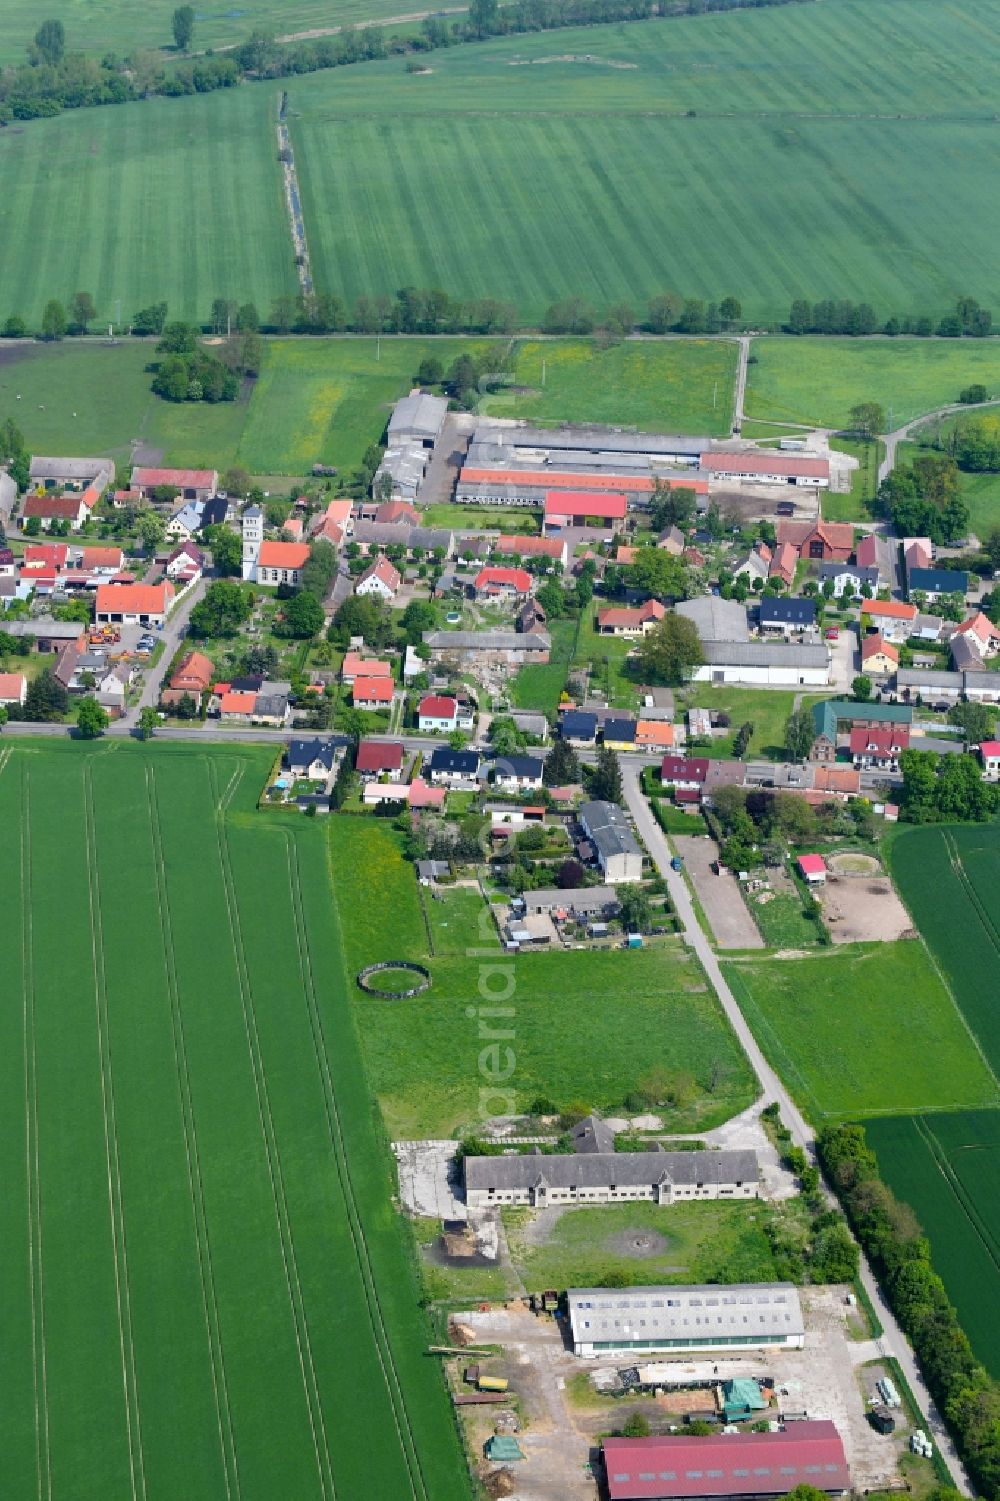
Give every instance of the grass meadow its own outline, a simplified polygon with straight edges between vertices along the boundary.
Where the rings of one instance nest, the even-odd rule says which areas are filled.
[[[915,940],[831,949],[810,957],[729,962],[723,967],[736,998],[763,1049],[796,1098],[818,1127],[825,1117],[876,1115],[989,1105],[1000,1102],[998,1083],[976,1048],[948,992],[923,945]]]
[[[511,1257],[524,1285],[531,1287],[603,1286],[608,1275],[637,1283],[767,1282],[775,1279],[774,1261],[764,1228],[772,1210],[758,1200],[739,1203],[679,1204],[664,1207],[644,1202],[565,1209],[540,1244],[538,1236],[523,1234],[531,1213],[516,1209],[504,1212]],[[653,1253],[636,1258],[629,1241],[643,1231],[662,1238]]]
[[[0,1224],[4,1489],[10,1496],[71,1495],[85,1501],[128,1495],[198,1498],[287,1495],[329,1501],[336,1495],[467,1496],[465,1473],[444,1391],[422,1355],[427,1338],[405,1232],[392,1208],[388,1153],[375,1125],[349,1008],[325,843],[320,826],[254,811],[270,751],[68,743],[7,748],[0,773],[0,889],[7,919],[0,1055],[0,1124],[6,1209]],[[357,1443],[361,1431],[380,1433],[378,1445]]]
[[[757,363],[749,365],[746,408],[751,417],[832,427],[848,427],[851,408],[862,400],[880,402],[896,428],[939,406],[956,402],[962,386],[982,382],[993,393],[1000,392],[1000,341],[986,340],[915,339],[911,338],[856,339],[808,337],[770,337],[754,340],[751,347]]]
[[[371,1081],[392,1136],[445,1136],[477,1122],[481,1087],[490,1085],[480,1073],[479,1056],[483,1047],[477,1006],[513,1006],[515,1070],[509,1082],[521,1109],[543,1093],[560,1105],[614,1106],[655,1065],[694,1076],[698,1096],[669,1128],[695,1131],[723,1121],[752,1101],[754,1090],[748,1066],[699,970],[678,944],[668,943],[631,954],[620,950],[555,952],[512,957],[502,952],[478,894],[463,888],[447,891],[443,902],[425,897],[426,920],[412,869],[400,856],[396,834],[383,820],[343,817],[329,820],[334,882],[341,910],[349,972],[380,959],[407,958],[430,963],[432,988],[416,1000],[394,1005],[355,993],[355,1012]],[[506,997],[512,970],[513,992],[508,999],[485,999],[479,983]],[[435,945],[429,960],[428,921]],[[365,913],[364,923],[347,915]]]
[[[923,937],[954,994],[956,1002],[994,1071],[1000,1075],[1000,988],[996,982],[1000,968],[1000,829],[995,824],[917,828],[893,841],[890,854],[892,876]]]
[[[895,1117],[865,1123],[869,1144],[875,1149],[883,1177],[899,1198],[912,1206],[931,1244],[935,1267],[943,1279],[975,1351],[995,1377],[1000,1377],[1000,1116],[1000,1112],[992,1110]]]
[[[305,475],[317,461],[349,473],[358,465],[367,446],[382,437],[393,403],[411,387],[421,360],[431,353],[446,366],[462,351],[484,356],[491,346],[486,340],[340,337],[266,339],[263,369],[250,395],[231,403],[172,404],[152,395],[147,364],[156,357],[153,343],[0,344],[0,419],[13,416],[34,452],[101,452],[126,463],[136,441],[162,450],[167,463],[223,469],[236,462],[261,475]],[[727,372],[730,346],[695,340],[632,344],[601,351],[594,341],[566,339],[546,343],[551,370],[544,393],[547,419],[580,420],[588,417],[592,392],[606,384],[601,411],[607,420],[657,428],[676,424],[704,431],[710,426],[715,371]],[[501,515],[496,507],[484,515],[449,506],[434,507],[433,524],[488,523],[522,531],[538,531],[536,514]],[[516,378],[534,378],[533,342],[516,348]],[[725,388],[731,403],[732,371]]]
[[[993,472],[978,473],[959,471],[958,479],[960,496],[969,508],[969,529],[983,541],[1000,523],[1000,474]],[[905,441],[897,447],[897,464],[908,464],[918,457],[935,451],[934,446],[939,433],[944,439],[959,419],[946,419],[938,423],[934,423],[919,431],[919,441]]]

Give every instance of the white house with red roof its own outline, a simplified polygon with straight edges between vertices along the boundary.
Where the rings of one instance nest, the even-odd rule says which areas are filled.
[[[174,586],[170,581],[154,585],[115,583],[100,584],[97,589],[95,619],[98,624],[134,624],[148,626],[158,626],[164,624],[174,597]]]
[[[899,664],[899,650],[890,642],[885,640],[878,632],[862,637],[861,648],[861,663],[864,674],[883,676],[896,671]]]
[[[898,771],[900,754],[909,748],[909,729],[905,726],[873,725],[855,726],[850,731],[849,748],[854,766],[860,769],[872,769]]]
[[[827,876],[827,868],[825,860],[821,855],[813,853],[799,856],[796,862],[801,874],[808,884],[824,884]]]
[[[391,679],[393,675],[391,664],[387,661],[365,657],[363,653],[355,650],[349,650],[345,655],[341,669],[341,679],[346,684],[352,684],[357,677],[375,677]]]
[[[805,1419],[773,1432],[716,1432],[708,1436],[679,1433],[658,1437],[608,1437],[602,1443],[609,1501],[755,1501],[765,1501],[805,1487],[832,1498],[846,1495],[853,1486],[841,1436],[832,1420]],[[698,1303],[714,1309],[720,1306],[716,1292],[725,1293],[726,1289],[708,1289]],[[760,1301],[732,1299],[737,1311],[748,1306],[755,1312]],[[664,1288],[640,1289],[655,1309],[655,1295]],[[717,1314],[711,1322],[723,1322]]]
[[[356,758],[355,769],[363,781],[384,776],[394,783],[400,781],[404,758],[404,745],[398,741],[383,741],[367,738],[359,742]]]
[[[393,599],[401,584],[401,575],[390,560],[381,554],[360,576],[355,587],[355,595],[376,595],[389,602]]]
[[[545,532],[560,531],[569,527],[580,527],[612,533],[621,527],[627,513],[627,499],[625,493],[608,491],[566,490],[547,490],[544,503],[543,524]]]
[[[21,520],[22,531],[26,530],[28,522],[37,521],[40,531],[49,531],[54,524],[66,522],[70,530],[77,530],[90,513],[83,494],[59,495],[47,493],[27,495],[22,505]]]
[[[481,568],[474,581],[474,586],[477,597],[481,600],[495,600],[520,601],[529,597],[532,591],[532,575],[524,568],[489,565]]]
[[[394,684],[392,678],[380,677],[365,677],[359,676],[354,679],[352,687],[352,700],[354,707],[374,711],[385,711],[391,706],[394,693]]]
[[[994,782],[1000,781],[1000,741],[992,740],[982,742],[978,749],[983,765],[983,779]]]
[[[459,707],[457,699],[448,695],[426,695],[421,699],[418,709],[418,730],[425,732],[450,734],[459,728]]]
[[[200,549],[191,541],[183,542],[169,554],[165,567],[166,575],[183,586],[197,581],[204,571],[206,559]]]
[[[309,557],[309,544],[268,540],[263,540],[260,545],[254,577],[254,581],[261,584],[284,584],[296,587],[301,583],[302,570]]]
[[[672,786],[679,790],[701,791],[704,787],[707,777],[710,763],[707,758],[686,757],[673,755],[665,755],[662,761],[660,771],[661,786]]]
[[[597,618],[599,633],[618,637],[635,638],[646,635],[666,614],[666,608],[657,600],[651,598],[638,607],[608,607],[599,611]]]
[[[25,676],[20,673],[0,673],[0,705],[6,708],[23,705],[26,697],[27,681]]]
[[[700,459],[700,471],[712,480],[726,480],[757,484],[782,484],[818,488],[828,487],[830,480],[829,460],[771,450],[742,449],[738,450],[711,450],[702,452]]]
[[[1000,649],[1000,632],[983,612],[979,611],[964,621],[955,628],[952,639],[962,636],[968,636],[974,643],[983,657],[995,655]]]

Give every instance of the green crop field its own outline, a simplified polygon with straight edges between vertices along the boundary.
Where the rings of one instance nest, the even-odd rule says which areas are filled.
[[[620,299],[640,304],[665,287],[711,299],[735,293],[752,320],[778,321],[796,296],[869,300],[880,315],[943,312],[959,293],[996,301],[995,244],[1000,233],[1000,204],[981,165],[991,160],[1000,55],[1000,0],[829,0],[821,6],[802,5],[519,36],[435,52],[423,72],[408,74],[404,57],[287,79],[309,241],[318,287],[353,299],[361,294],[392,296],[403,285],[440,286],[453,295],[511,299],[524,320],[537,320],[553,299],[579,294],[600,309]],[[252,297],[263,307],[296,288],[290,238],[281,197],[274,128],[278,84],[251,83],[215,94],[79,111],[6,129],[0,137],[0,225],[6,247],[3,308],[37,319],[47,298],[90,289],[103,315],[165,297],[175,313],[205,318],[213,296]],[[199,40],[218,40],[228,24],[243,33],[264,13],[259,0],[242,11],[212,13]],[[4,42],[19,49],[29,21],[27,0],[18,0]],[[106,19],[116,27],[118,51],[132,25],[95,0],[94,41]],[[136,39],[162,40],[165,12],[134,21]],[[314,20],[315,0],[286,8],[291,25]],[[338,21],[357,0],[344,0],[323,18]]]
[[[916,829],[893,841],[891,865],[894,880],[919,929],[946,978],[960,1008],[995,1073],[1000,1074],[1000,992],[997,981],[1000,970],[1000,827],[990,824]]]
[[[213,297],[252,299],[266,312],[275,295],[297,291],[290,232],[282,195],[275,129],[278,88],[260,86],[182,100],[158,99],[116,107],[86,109],[0,131],[0,235],[5,246],[0,318],[16,312],[38,325],[45,302],[52,297],[67,301],[78,288],[92,292],[100,319],[130,319],[137,308],[164,299],[172,316],[206,319]]]
[[[276,0],[241,0],[237,7],[218,0],[213,4],[197,4],[193,50],[230,46],[246,39],[254,29],[269,31],[280,37],[315,28],[331,28],[400,13],[396,0]],[[63,20],[68,49],[100,56],[110,51],[123,55],[136,49],[173,51],[173,38],[170,24],[173,6],[123,6],[119,0],[47,0],[44,16]],[[0,54],[1,63],[23,62],[26,50],[43,17],[33,0],[6,0]]]
[[[733,291],[753,319],[782,319],[795,296],[867,299],[880,313],[941,312],[964,290],[989,303],[997,290],[993,249],[1000,226],[1000,207],[984,192],[979,164],[989,156],[1000,56],[1000,9],[995,0],[961,0],[945,10],[928,0],[832,0],[828,3],[513,38],[434,54],[428,74],[407,74],[402,58],[295,80],[290,86],[295,138],[316,277],[349,298],[412,284],[509,299],[530,319],[560,296],[578,294],[600,307],[620,298],[637,302],[667,286],[712,299]]]
[[[426,904],[435,944],[431,957],[413,869],[400,858],[396,837],[383,820],[343,817],[330,820],[334,880],[345,910],[365,913],[365,922],[344,922],[349,970],[377,960],[402,957],[430,963],[433,987],[418,999],[397,1005],[356,995],[356,1014],[370,1076],[393,1136],[443,1136],[477,1123],[482,1089],[512,1089],[521,1109],[543,1093],[560,1105],[580,1101],[598,1107],[615,1104],[655,1065],[691,1074],[697,1087],[695,1099],[669,1128],[695,1131],[723,1121],[750,1102],[755,1092],[748,1065],[694,962],[673,942],[632,953],[616,950],[511,956],[500,950],[492,920],[476,894],[460,888]],[[500,1086],[481,1073],[484,1028],[493,1025],[513,1030],[514,1069]],[[511,1019],[490,1020],[489,1007],[514,1008]]]
[[[978,1357],[1000,1378],[1000,1113],[993,1111],[938,1113],[932,1116],[894,1117],[866,1123],[867,1140],[877,1153],[883,1177],[900,1199],[911,1205],[930,1241],[935,1267],[943,1278]]]
[[[0,772],[0,885],[5,915],[4,985],[0,1005],[0,1146],[6,1205],[0,1223],[0,1394],[4,1415],[4,1493],[13,1496],[165,1498],[392,1496],[461,1498],[468,1492],[444,1389],[424,1357],[427,1337],[403,1226],[392,1209],[388,1151],[375,1130],[349,1006],[323,827],[253,811],[271,752],[118,743],[87,747],[71,743],[7,747]]]
[[[860,401],[873,400],[882,405],[895,428],[935,408],[957,401],[962,386],[981,382],[994,394],[1000,393],[1000,344],[997,340],[877,339],[769,337],[755,340],[751,346],[757,362],[749,367],[746,408],[755,418],[837,427],[848,427],[850,409]]]
[[[827,950],[820,954],[796,959],[728,962],[723,969],[743,1012],[771,1062],[817,1126],[825,1116],[870,1115],[990,1105],[1000,1100],[997,1082],[977,1050],[923,945],[914,940]]]

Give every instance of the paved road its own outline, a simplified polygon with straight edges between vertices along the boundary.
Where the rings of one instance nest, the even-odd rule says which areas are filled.
[[[157,665],[146,673],[143,689],[138,703],[126,712],[114,727],[118,733],[126,733],[137,724],[141,709],[158,705],[163,680],[178,646],[186,633],[188,620],[192,610],[205,593],[207,583],[204,578],[196,583],[168,617],[160,636],[165,649]]]
[[[738,341],[738,360],[734,398],[733,419],[733,427],[735,432],[741,432],[744,416],[744,405],[750,347],[750,337],[740,337]]]
[[[626,802],[650,856],[666,880],[670,897],[683,925],[685,941],[698,957],[753,1068],[767,1102],[776,1101],[796,1143],[812,1155],[814,1151],[814,1133],[763,1054],[723,976],[714,951],[698,923],[683,874],[672,870],[670,848],[642,793],[636,762],[623,763],[623,779]],[[929,1434],[938,1446],[961,1492],[968,1497],[975,1494],[938,1412],[928,1394],[911,1347],[881,1295],[865,1256],[861,1257],[861,1280],[877,1311],[884,1331],[879,1344],[883,1353],[897,1359],[914,1394]]]

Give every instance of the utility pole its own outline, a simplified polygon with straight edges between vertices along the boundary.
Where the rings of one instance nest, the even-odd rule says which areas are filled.
[[[544,358],[542,360],[542,379],[541,384],[544,389],[546,382],[546,362]]]
[[[380,336],[377,336],[376,347],[376,359],[378,363],[380,360]]]

